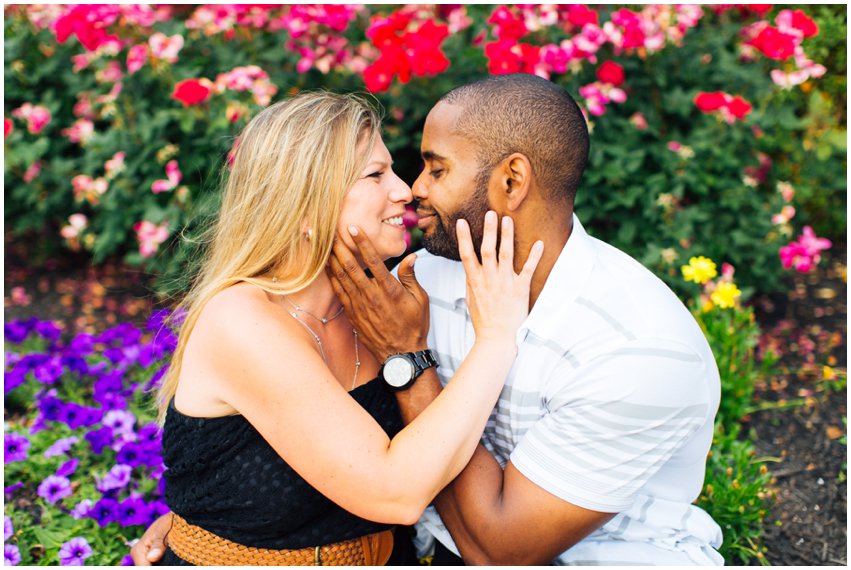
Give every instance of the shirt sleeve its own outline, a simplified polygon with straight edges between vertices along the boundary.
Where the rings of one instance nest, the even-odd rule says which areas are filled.
[[[564,500],[581,507],[602,512],[619,512],[629,508],[640,488],[708,421],[712,421],[715,410],[711,409],[707,379],[716,369],[693,351],[676,345],[672,347],[627,346],[592,361],[578,370],[556,372],[547,384],[554,387],[546,397],[547,413],[526,432],[511,455],[510,460],[521,473],[537,485]]]

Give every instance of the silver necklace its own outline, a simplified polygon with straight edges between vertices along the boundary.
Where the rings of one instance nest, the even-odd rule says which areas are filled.
[[[288,313],[307,330],[314,339],[319,349],[323,361],[327,364],[327,359],[319,335],[310,327],[300,319],[295,311],[292,311]],[[353,336],[354,334],[355,364],[355,371],[351,390],[356,387],[359,369],[361,363],[359,359],[358,338],[358,332],[352,327]]]
[[[315,315],[309,311],[291,301],[287,296],[284,296],[285,300],[295,309],[308,315],[319,321],[324,325],[332,321],[341,315],[344,309],[345,308],[341,305],[335,314],[329,317],[320,317]],[[277,277],[273,277],[272,281],[277,284]]]

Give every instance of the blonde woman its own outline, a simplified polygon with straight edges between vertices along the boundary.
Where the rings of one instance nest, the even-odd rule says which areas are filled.
[[[401,216],[412,197],[410,188],[392,172],[392,160],[381,138],[379,118],[368,104],[354,96],[310,92],[276,104],[259,113],[244,129],[226,184],[220,214],[202,271],[184,303],[187,313],[173,361],[159,393],[166,475],[166,497],[174,515],[162,564],[385,564],[392,546],[391,524],[413,524],[438,492],[460,472],[472,455],[516,354],[515,333],[528,311],[529,284],[543,248],[537,243],[520,275],[513,272],[511,252],[495,256],[496,223],[487,225],[491,248],[477,261],[467,231],[458,231],[470,280],[467,289],[478,339],[453,380],[432,405],[409,426],[402,428],[393,390],[405,390],[421,373],[433,374],[434,359],[427,351],[395,358],[383,367],[366,349],[335,296],[325,269],[336,236],[355,252],[349,228],[366,233],[383,259],[401,254],[406,249]],[[512,243],[511,226],[503,229],[503,242]],[[413,258],[402,263],[410,272]]]

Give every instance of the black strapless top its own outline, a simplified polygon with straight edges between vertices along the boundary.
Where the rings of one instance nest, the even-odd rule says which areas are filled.
[[[178,412],[171,402],[167,412],[162,441],[166,485],[165,498],[171,510],[191,523],[237,543],[258,548],[293,549],[328,544],[381,531],[391,527],[360,518],[346,511],[324,496],[294,471],[274,450],[254,427],[241,415],[212,418],[188,417]],[[380,380],[376,379],[354,389],[350,394],[382,427],[392,438],[403,426],[395,397]],[[175,565],[183,562],[169,550],[160,564]]]

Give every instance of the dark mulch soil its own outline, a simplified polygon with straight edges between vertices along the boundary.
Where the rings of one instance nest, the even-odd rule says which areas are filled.
[[[756,390],[757,403],[768,408],[749,415],[745,431],[753,430],[758,456],[778,459],[769,465],[775,478],[776,500],[765,523],[766,558],[774,565],[847,565],[847,492],[845,480],[847,449],[841,438],[846,434],[847,394],[843,379],[846,373],[847,299],[845,247],[833,249],[813,274],[789,276],[789,294],[756,301],[758,317],[765,333],[763,344],[781,353],[781,374]],[[31,316],[58,320],[72,331],[99,331],[106,325],[129,320],[141,325],[155,306],[150,277],[112,263],[93,268],[82,258],[44,264],[28,269],[25,244],[10,243],[7,238],[5,253],[4,302],[6,320]],[[841,380],[829,379],[832,370]]]
[[[843,378],[847,369],[847,258],[845,252],[837,249],[828,254],[814,274],[791,276],[792,285],[786,297],[756,304],[765,333],[764,344],[782,352],[780,364],[782,374],[765,385],[757,386],[756,401],[778,408],[752,413],[748,426],[754,430],[757,455],[778,458],[777,463],[769,464],[776,481],[777,499],[766,521],[765,543],[768,548],[767,559],[776,565],[847,565],[847,492],[846,479],[847,445],[842,439],[848,430],[843,422],[847,415],[847,394]],[[840,378],[830,378],[837,371]]]

